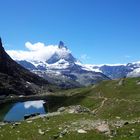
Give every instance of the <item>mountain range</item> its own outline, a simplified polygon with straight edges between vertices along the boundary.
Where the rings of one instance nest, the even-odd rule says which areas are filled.
[[[107,80],[111,79],[107,77],[107,76],[100,72],[91,70],[91,69],[85,66],[81,63],[74,57],[70,51],[64,44],[62,41],[60,41],[58,46],[55,46],[53,53],[48,57],[46,57],[45,61],[41,61],[35,60],[31,61],[23,60],[16,60],[18,63],[27,69],[36,74],[48,80],[50,83],[55,84],[62,88],[71,88],[76,87],[87,86],[93,84],[94,84],[103,80]]]
[[[125,77],[136,77],[140,76],[140,62],[124,64],[122,65],[99,65],[101,66],[95,65],[83,64],[73,56],[69,49],[68,49],[62,41],[60,41],[58,46],[54,46],[56,47],[54,52],[48,57],[44,61],[40,61],[36,59],[32,60],[28,60],[22,59],[24,60],[18,60],[16,59],[17,62],[25,68],[38,75],[48,80],[50,83],[55,84],[63,88],[70,88],[77,87],[86,86],[97,83],[103,80],[116,79],[122,78]]]
[[[94,70],[99,71],[106,75],[107,76],[112,79],[117,79],[125,77],[139,77],[140,75],[140,62],[136,62],[132,63],[124,64],[120,65],[122,64],[118,65],[103,65],[99,66],[91,65],[86,65],[89,67]]]

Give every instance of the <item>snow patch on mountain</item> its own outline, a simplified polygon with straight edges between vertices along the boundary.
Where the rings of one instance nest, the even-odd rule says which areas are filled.
[[[90,70],[96,72],[101,72],[102,74],[102,72],[99,67],[93,65],[87,64],[85,64],[85,67]]]
[[[68,68],[70,64],[69,63],[69,62],[64,59],[60,59],[59,61],[53,64],[49,64],[47,65],[48,69],[64,69]]]
[[[82,63],[78,61],[74,63],[80,66],[81,66],[82,69],[88,71],[98,72],[102,72],[103,71],[99,70],[99,67],[95,68],[94,65],[88,64],[82,64]]]
[[[135,69],[131,72],[127,74],[127,77],[140,77],[140,68],[136,68],[138,69]]]

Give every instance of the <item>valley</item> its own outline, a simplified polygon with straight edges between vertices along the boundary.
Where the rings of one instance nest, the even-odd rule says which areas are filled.
[[[65,47],[63,42],[60,43],[57,49],[60,51],[66,51],[66,56],[58,53],[56,58],[56,51],[46,64],[48,68],[44,68],[38,65],[33,69],[29,69],[28,66],[33,67],[24,61],[20,64],[19,60],[17,64],[5,51],[0,39],[0,79],[0,108],[1,106],[0,115],[0,140],[6,140],[10,137],[13,140],[46,140],[44,139],[53,140],[57,139],[68,140],[74,139],[77,140],[91,139],[100,140],[121,140],[136,140],[140,139],[140,98],[140,77],[132,78],[122,75],[117,80],[116,78],[112,80],[101,72],[97,67],[91,68],[91,66],[84,66],[75,59],[69,52],[67,47]],[[62,75],[56,76],[57,72],[68,76],[64,78]],[[113,73],[118,70],[118,66],[114,68]],[[24,67],[20,66],[24,63]],[[44,69],[40,71],[38,68]]]

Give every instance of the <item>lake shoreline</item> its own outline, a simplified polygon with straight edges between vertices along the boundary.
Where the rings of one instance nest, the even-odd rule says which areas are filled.
[[[22,96],[24,95],[16,96],[15,96],[3,98],[0,99],[0,106],[1,104],[10,103],[22,102],[26,101],[41,100],[49,100],[47,101],[51,100],[56,97],[65,97],[69,96],[69,95],[57,93],[50,92],[49,94],[49,92],[45,94],[34,95]]]
[[[23,95],[18,96],[14,96],[8,97],[1,99],[0,100],[0,106],[2,104],[9,103],[22,102],[27,101],[31,100],[29,101],[36,100],[47,100],[49,98],[58,96],[62,96],[64,95],[59,95],[55,93],[48,93],[44,94],[36,95],[22,96]]]

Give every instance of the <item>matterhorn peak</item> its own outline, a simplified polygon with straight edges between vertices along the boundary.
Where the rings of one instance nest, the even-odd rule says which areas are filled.
[[[63,41],[60,41],[58,46],[61,50],[61,48],[66,48],[67,50],[67,48],[64,43]]]

